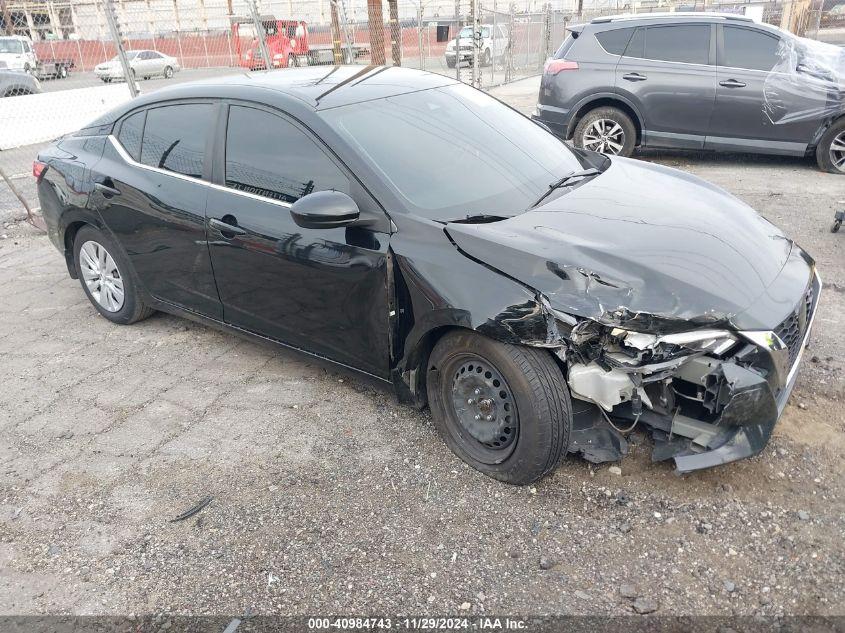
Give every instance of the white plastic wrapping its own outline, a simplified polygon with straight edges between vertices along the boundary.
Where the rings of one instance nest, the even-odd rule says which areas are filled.
[[[777,52],[778,61],[765,80],[763,108],[764,115],[774,126],[805,121],[819,121],[845,112],[845,48],[784,33]]]

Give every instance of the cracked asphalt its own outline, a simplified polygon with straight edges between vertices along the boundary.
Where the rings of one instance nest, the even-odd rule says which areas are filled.
[[[843,466],[845,235],[829,233],[834,209],[845,207],[845,178],[818,172],[809,160],[649,152],[639,157],[687,170],[725,187],[782,227],[816,258],[825,284],[812,347],[806,354],[797,388],[767,450],[750,460],[678,478],[668,465],[649,462],[650,440],[635,431],[632,454],[618,464],[622,474],[570,457],[537,486],[519,488],[497,483],[464,466],[437,437],[428,414],[399,406],[383,387],[285,350],[271,348],[161,313],[130,327],[114,326],[98,316],[48,240],[26,224],[7,218],[0,246],[0,614],[320,614],[633,614],[636,608],[662,615],[844,615],[845,517]],[[536,80],[503,87],[497,94],[519,108],[530,110],[536,98]],[[209,494],[213,501],[190,519],[170,521]]]

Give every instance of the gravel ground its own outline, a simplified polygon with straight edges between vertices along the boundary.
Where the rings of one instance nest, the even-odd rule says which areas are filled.
[[[47,239],[23,223],[6,223],[0,253],[0,614],[297,613],[633,614],[638,611],[669,615],[844,615],[843,486],[843,313],[845,309],[845,235],[828,233],[834,208],[845,196],[845,178],[820,173],[806,160],[651,153],[642,157],[679,167],[724,186],[784,228],[817,258],[825,284],[815,336],[795,392],[768,448],[758,458],[678,478],[667,464],[650,463],[650,440],[635,432],[632,454],[620,463],[621,474],[571,457],[537,486],[517,488],[495,482],[462,465],[437,437],[429,416],[398,405],[385,389],[285,350],[273,349],[163,314],[130,327],[115,327],[97,315]],[[517,107],[532,108],[537,82],[521,82],[499,92]],[[210,494],[211,504],[186,521],[169,521]]]

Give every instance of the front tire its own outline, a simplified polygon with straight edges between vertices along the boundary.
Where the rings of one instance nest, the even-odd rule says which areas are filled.
[[[599,107],[585,114],[578,123],[573,134],[573,141],[576,147],[606,154],[628,157],[633,153],[636,141],[636,129],[630,117],[620,109],[612,107]]]
[[[140,297],[128,262],[113,240],[105,233],[91,226],[85,226],[80,229],[74,238],[74,261],[78,278],[89,300],[97,311],[108,320],[118,324],[131,324],[149,317],[154,311],[145,305]]]
[[[831,125],[822,137],[816,149],[816,157],[819,168],[826,172],[840,174],[845,174],[845,118],[842,118]]]
[[[561,371],[547,350],[500,343],[468,330],[456,330],[443,336],[432,350],[427,373],[427,392],[434,423],[439,433],[451,450],[470,466],[491,477],[510,484],[524,485],[540,479],[555,468],[568,447],[572,423],[570,396]]]

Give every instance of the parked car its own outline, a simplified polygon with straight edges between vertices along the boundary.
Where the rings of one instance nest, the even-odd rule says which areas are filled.
[[[589,23],[569,27],[570,34],[552,59],[547,62],[541,82],[536,117],[563,138],[572,140],[576,146],[629,157],[636,146],[764,153],[801,156],[814,154],[822,170],[845,174],[845,89],[840,81],[809,70],[814,64],[802,62],[807,44],[784,31],[737,15],[678,13],[596,18]]]
[[[566,450],[596,461],[619,460],[627,449],[623,431],[640,424],[653,431],[656,459],[672,459],[683,472],[737,460],[762,451],[791,392],[822,288],[811,256],[740,200],[691,175],[658,165],[570,148],[544,128],[483,92],[443,76],[404,68],[311,67],[182,84],[142,95],[41,151],[33,169],[48,234],[98,313],[115,324],[132,324],[160,310],[288,347],[362,372],[394,387],[401,401],[431,408],[435,425],[450,448],[470,465],[497,479],[524,485],[553,470]]]
[[[446,63],[449,68],[455,68],[457,55],[456,49],[460,49],[460,63],[467,62],[472,63],[473,55],[473,48],[477,45],[479,65],[488,66],[503,59],[508,43],[507,32],[503,25],[483,25],[477,33],[476,41],[473,40],[473,28],[470,26],[461,28],[457,38],[450,41],[447,45],[445,56]]]
[[[0,97],[9,97],[40,93],[42,90],[39,80],[35,77],[27,73],[20,70],[7,70],[0,67]]]
[[[159,52],[150,50],[125,51],[133,77],[147,79],[156,76],[160,76],[168,79],[182,69],[177,59]],[[110,60],[96,66],[94,70],[95,75],[106,83],[116,80],[124,80],[124,73],[120,58],[116,56]]]
[[[21,70],[25,72],[34,72],[37,65],[37,59],[30,38],[22,36],[0,36],[0,62],[4,63],[6,68],[13,70]]]

